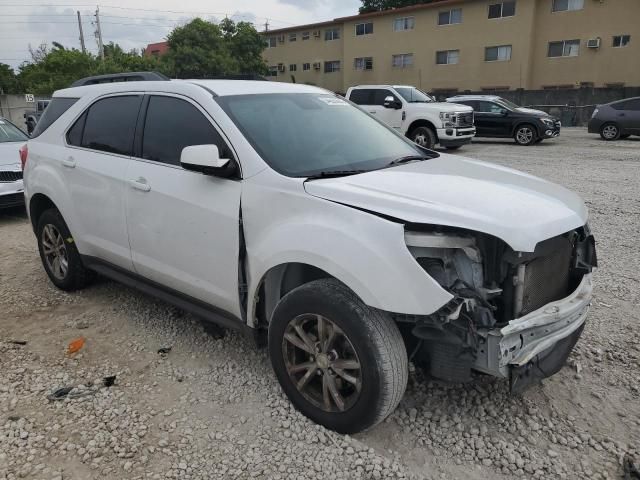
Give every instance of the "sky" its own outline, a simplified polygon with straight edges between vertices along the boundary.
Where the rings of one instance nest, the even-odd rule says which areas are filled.
[[[79,31],[76,12],[80,11],[86,49],[95,54],[98,50],[95,35],[95,6],[99,6],[103,40],[105,44],[112,41],[121,45],[125,50],[145,48],[147,44],[163,40],[174,26],[184,24],[196,16],[215,21],[227,16],[235,20],[253,22],[258,30],[264,30],[267,20],[271,29],[321,21],[356,14],[361,0],[136,0],[99,0],[98,4],[81,3],[89,0],[0,0],[0,63],[5,63],[16,69],[21,63],[30,59],[29,47],[36,48],[44,43],[58,42],[69,48],[80,48]]]

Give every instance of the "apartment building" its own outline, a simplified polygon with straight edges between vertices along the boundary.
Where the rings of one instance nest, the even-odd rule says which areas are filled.
[[[264,56],[274,80],[318,85],[337,92],[345,92],[351,85],[386,83],[415,85],[425,90],[439,92],[517,89],[545,89],[617,86],[640,86],[640,0],[440,0],[433,3],[336,19],[331,21],[264,32],[267,45]]]

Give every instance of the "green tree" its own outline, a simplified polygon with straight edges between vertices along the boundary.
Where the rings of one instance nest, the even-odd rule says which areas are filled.
[[[16,75],[12,68],[8,65],[0,62],[0,93],[8,94],[13,93],[18,93],[18,83]]]
[[[442,1],[440,0],[362,0],[362,5],[360,9],[360,14],[366,13],[410,6],[420,4],[432,3],[434,1]]]
[[[66,88],[74,81],[85,76],[95,73],[97,61],[94,57],[75,49],[70,50],[66,49],[55,48],[40,57],[38,61],[22,64],[19,68],[18,81],[25,92],[37,94],[49,94],[58,89]]]

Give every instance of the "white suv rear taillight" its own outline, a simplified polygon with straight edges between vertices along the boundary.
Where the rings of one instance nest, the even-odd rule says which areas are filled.
[[[19,150],[21,164],[22,170],[23,171],[25,170],[26,164],[28,157],[28,146],[29,145],[25,144]]]

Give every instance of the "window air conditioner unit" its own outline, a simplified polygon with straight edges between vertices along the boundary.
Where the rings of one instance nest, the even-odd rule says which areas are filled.
[[[313,64],[314,69],[316,70],[320,70],[321,68],[321,63],[319,62],[317,62]]]
[[[278,65],[278,71],[281,72],[285,72],[285,65],[281,63],[279,64]]]
[[[321,31],[319,30],[317,30],[313,32],[314,37],[319,38],[320,38],[321,34]]]
[[[279,43],[284,43],[285,41],[285,35],[279,35],[278,38]]]
[[[599,37],[597,38],[589,39],[587,42],[587,47],[593,49],[601,48],[600,47],[601,43],[601,39]]]

